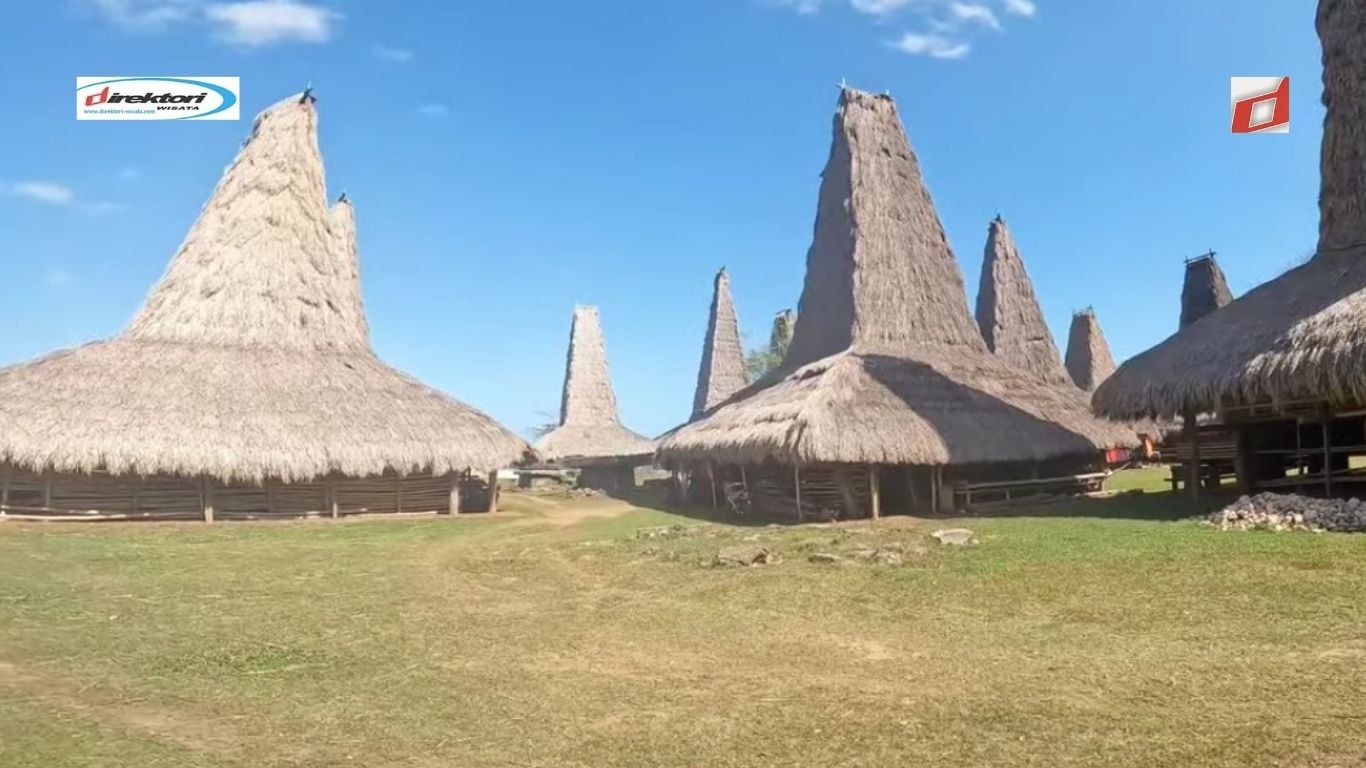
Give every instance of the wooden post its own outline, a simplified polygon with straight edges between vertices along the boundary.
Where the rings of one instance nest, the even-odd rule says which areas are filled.
[[[135,516],[140,514],[140,504],[141,476],[133,477],[131,481],[133,485],[132,490],[132,512]]]
[[[452,516],[460,514],[460,482],[461,476],[457,473],[452,473],[451,478],[448,499],[448,505],[447,514]]]
[[[712,504],[712,508],[714,509],[719,507],[717,487],[713,465],[708,461],[706,467],[710,488]]]
[[[498,470],[494,470],[488,475],[489,491],[489,512],[493,513],[497,511],[499,494],[498,477]]]
[[[746,472],[744,464],[740,464],[740,472],[742,480],[742,486],[747,493],[749,489]]]
[[[935,466],[930,469],[931,489],[931,506],[932,514],[938,514],[940,510],[940,504],[939,467]]]
[[[1324,485],[1325,495],[1331,497],[1333,493],[1332,473],[1331,428],[1332,416],[1325,414],[1322,424],[1322,431],[1324,474]]]
[[[920,509],[919,506],[918,496],[915,479],[915,471],[914,467],[908,467],[905,471],[906,482],[908,487],[908,494],[912,511],[918,513]]]
[[[265,482],[265,488],[267,499],[266,514],[270,515],[275,511],[274,488],[270,480],[268,478]]]
[[[1235,471],[1239,493],[1245,495],[1250,495],[1256,492],[1257,480],[1256,476],[1258,463],[1252,443],[1252,436],[1245,425],[1235,427]]]
[[[329,476],[324,480],[325,492],[325,503],[328,505],[331,518],[335,520],[339,519],[339,504],[337,484],[335,478]]]
[[[396,474],[395,495],[396,513],[401,514],[403,505],[402,482],[403,479],[401,475]]]
[[[0,476],[0,517],[6,517],[9,501],[11,478],[11,471],[7,465]]]
[[[795,495],[797,516],[798,522],[802,522],[804,518],[801,495],[801,486],[800,467],[798,464],[794,464]]]
[[[872,520],[879,520],[881,516],[880,495],[880,475],[878,466],[870,466],[869,475],[869,482],[871,505]]]
[[[44,477],[43,500],[43,505],[45,510],[52,510],[53,487],[53,483],[51,475],[47,475]]]
[[[1187,494],[1193,507],[1199,507],[1201,500],[1201,466],[1198,425],[1194,409],[1187,408],[1184,413],[1184,429],[1190,450],[1190,458],[1186,473]]]
[[[214,522],[214,507],[212,481],[208,478],[201,478],[201,501],[203,513],[203,521],[210,524]]]

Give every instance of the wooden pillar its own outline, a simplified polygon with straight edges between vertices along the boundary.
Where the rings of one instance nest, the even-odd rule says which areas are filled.
[[[874,465],[870,467],[869,474],[869,483],[871,506],[871,515],[873,520],[879,520],[881,516],[880,493],[880,475],[878,467]]]
[[[45,510],[52,510],[53,488],[53,482],[51,474],[44,476],[43,497],[43,505]]]
[[[712,508],[718,508],[719,506],[717,487],[713,465],[709,461],[706,465],[706,470],[709,482],[711,496]]]
[[[915,478],[915,467],[908,467],[905,471],[905,475],[911,511],[918,513],[920,510]]]
[[[799,522],[804,521],[804,515],[802,507],[800,466],[794,463],[794,472],[795,494],[797,518]]]
[[[1192,506],[1199,507],[1201,499],[1201,486],[1202,482],[1198,424],[1194,409],[1187,408],[1184,413],[1184,429],[1190,450],[1189,464],[1186,468],[1186,477],[1187,493]]]
[[[1323,447],[1322,451],[1323,455],[1324,486],[1325,496],[1333,495],[1331,436],[1331,415],[1325,414],[1321,425]]]
[[[396,513],[401,514],[403,509],[402,476],[396,474],[395,487],[395,493]]]
[[[140,514],[140,493],[142,480],[140,476],[132,478],[132,512],[135,516]]]
[[[1256,492],[1257,484],[1258,458],[1254,450],[1252,437],[1246,424],[1235,427],[1235,471],[1239,493],[1245,495],[1250,495]]]
[[[201,478],[201,500],[203,519],[206,523],[214,523],[214,512],[213,489],[211,478]]]
[[[740,472],[742,480],[742,486],[747,493],[749,489],[747,479],[746,470],[744,464],[740,464]]]
[[[268,478],[265,482],[265,488],[267,501],[266,510],[267,515],[272,515],[275,510],[275,501],[274,488],[271,481]]]
[[[454,516],[460,514],[460,489],[461,475],[457,473],[452,473],[450,480],[450,484],[448,498],[448,506],[446,514]]]
[[[930,468],[931,506],[931,510],[932,514],[938,514],[940,510],[940,487],[939,482],[940,478],[938,465]]]
[[[497,511],[498,507],[499,492],[498,477],[498,470],[492,470],[488,476],[489,498],[489,513],[493,513]]]
[[[11,480],[11,471],[7,465],[0,474],[0,517],[4,517],[7,513],[9,501]]]
[[[331,518],[335,520],[339,518],[339,506],[338,491],[336,481],[332,476],[325,479],[325,488],[326,504],[328,505]]]

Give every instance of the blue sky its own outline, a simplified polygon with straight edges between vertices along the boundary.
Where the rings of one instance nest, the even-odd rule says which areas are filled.
[[[332,192],[346,190],[358,205],[365,296],[376,349],[387,360],[523,431],[557,409],[571,309],[576,302],[600,304],[623,421],[648,435],[669,428],[689,413],[714,270],[729,266],[743,332],[752,345],[765,340],[772,314],[798,300],[839,81],[895,95],[974,298],[988,220],[999,211],[1011,224],[1055,335],[1064,338],[1071,310],[1093,304],[1121,360],[1168,336],[1176,326],[1183,257],[1216,248],[1236,293],[1274,276],[1312,249],[1317,237],[1317,170],[1322,111],[1312,4],[1270,0],[1149,0],[1140,3],[1087,0],[523,0],[53,0],[4,4],[0,38],[0,98],[11,114],[0,126],[0,264],[7,288],[0,304],[0,365],[118,333],[161,273],[259,110],[312,82],[320,99],[321,139]],[[237,75],[243,79],[243,121],[203,123],[75,122],[70,102],[76,75]],[[1291,75],[1293,106],[1289,136],[1232,136],[1228,130],[1231,75]]]

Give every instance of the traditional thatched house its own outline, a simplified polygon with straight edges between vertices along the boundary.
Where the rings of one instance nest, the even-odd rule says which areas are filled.
[[[879,514],[882,503],[909,509],[921,501],[948,507],[953,502],[942,481],[966,479],[996,470],[1030,473],[1049,460],[1092,462],[1102,448],[1134,440],[1126,428],[1095,420],[1068,385],[1052,385],[1008,368],[989,353],[968,310],[963,280],[890,98],[847,89],[841,92],[830,156],[823,176],[815,230],[794,338],[783,366],[704,417],[664,438],[659,456],[674,467],[694,470],[712,467],[721,482],[737,480],[765,498],[792,499],[801,512],[835,509],[848,518]]]
[[[1233,298],[1224,273],[1215,258],[1215,253],[1211,251],[1206,254],[1186,261],[1181,305],[1180,328],[1184,328],[1220,308],[1232,302]]]
[[[730,290],[729,278],[724,267],[716,274],[713,294],[693,405],[692,418],[695,419],[749,384],[743,348],[741,344],[737,317]]]
[[[0,509],[11,514],[152,518],[341,515],[360,512],[457,511],[461,484],[523,457],[528,446],[488,417],[387,366],[373,353],[361,300],[352,208],[348,200],[327,209],[313,98],[306,94],[280,102],[257,117],[249,138],[221,180],[166,272],[125,332],[113,338],[0,370]]]
[[[634,486],[634,467],[651,464],[655,442],[625,428],[620,422],[615,395],[611,381],[597,306],[578,306],[574,311],[568,351],[559,426],[536,442],[536,448],[545,461],[556,465],[581,469],[580,480],[581,485],[609,490],[620,490]]]
[[[987,347],[1006,365],[1052,384],[1067,384],[1071,382],[1051,333],[1047,326],[1027,270],[1004,220],[998,215],[989,225],[976,307],[976,321]]]
[[[1320,238],[1313,259],[1258,287],[1124,364],[1095,394],[1094,403],[1102,412],[1119,417],[1183,417],[1191,436],[1197,413],[1211,413],[1237,432],[1238,476],[1245,489],[1305,485],[1333,492],[1362,477],[1350,468],[1349,455],[1366,452],[1361,419],[1366,407],[1366,247],[1366,75],[1366,0],[1319,0],[1316,25],[1323,45],[1325,119],[1321,155]],[[1199,467],[1199,445],[1195,444],[1191,468]],[[1199,482],[1188,482],[1197,495]]]
[[[1071,323],[1065,361],[1066,370],[1076,386],[1085,392],[1092,392],[1115,371],[1115,362],[1094,310],[1089,307],[1074,314]]]

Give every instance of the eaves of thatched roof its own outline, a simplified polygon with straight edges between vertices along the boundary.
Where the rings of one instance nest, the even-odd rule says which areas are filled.
[[[592,306],[578,306],[574,311],[567,357],[559,426],[536,442],[536,449],[546,461],[569,466],[583,466],[612,461],[638,460],[644,462],[655,452],[655,442],[626,428],[620,423],[615,395],[612,385],[598,309]]]
[[[1323,47],[1325,120],[1321,156],[1320,239],[1313,259],[1256,288],[1124,364],[1094,395],[1094,405],[1103,412],[1116,417],[1172,417],[1186,411],[1207,412],[1232,404],[1315,399],[1338,403],[1366,403],[1366,252],[1366,129],[1366,31],[1366,0],[1320,0],[1316,23]]]
[[[1216,260],[1215,255],[1211,253],[1191,260],[1186,263],[1181,302],[1180,328],[1184,328],[1220,308],[1232,302],[1233,298],[1224,273]]]
[[[1075,386],[1088,393],[1092,392],[1115,371],[1115,362],[1099,321],[1093,309],[1087,309],[1074,313],[1071,323],[1065,361],[1065,367]]]
[[[37,471],[134,473],[213,477],[225,482],[304,481],[331,474],[355,476],[493,469],[525,457],[529,446],[487,416],[385,365],[371,350],[360,291],[352,209],[348,201],[328,210],[312,98],[295,96],[271,107],[256,119],[250,137],[224,175],[164,275],[129,326],[120,336],[0,370],[0,461]]]
[[[745,387],[749,383],[744,354],[741,343],[737,317],[731,293],[728,274],[723,267],[716,275],[706,334],[704,342],[693,406],[692,418],[696,418]]]
[[[1030,277],[1005,221],[998,215],[990,224],[984,256],[976,308],[976,320],[987,347],[1006,365],[1053,384],[1065,384],[1070,382],[1052,335],[1047,326]]]
[[[1132,430],[1093,418],[1078,392],[1068,384],[1049,384],[1005,365],[989,353],[969,312],[962,277],[899,120],[894,102],[888,97],[844,89],[834,123],[834,140],[822,183],[813,244],[808,254],[806,278],[792,343],[783,366],[698,421],[678,430],[661,442],[660,455],[664,460],[789,461],[939,465],[1009,462],[1088,454],[1099,448],[1134,442]]]

